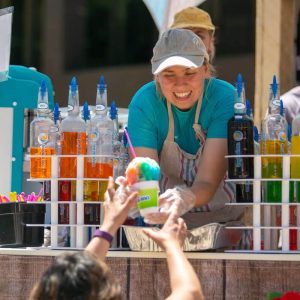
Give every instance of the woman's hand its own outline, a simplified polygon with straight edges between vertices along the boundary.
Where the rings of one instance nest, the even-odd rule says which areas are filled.
[[[161,224],[165,223],[165,222],[172,211],[176,210],[179,216],[184,214],[194,207],[196,201],[196,197],[192,191],[187,187],[183,185],[179,186],[175,186],[174,188],[166,190],[163,194],[160,195],[159,200],[159,205],[160,211],[157,213],[146,214],[145,218],[145,222],[151,224]]]

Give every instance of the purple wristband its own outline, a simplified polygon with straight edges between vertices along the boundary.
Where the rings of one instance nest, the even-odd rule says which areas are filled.
[[[111,244],[113,239],[113,236],[109,233],[105,231],[98,229],[96,229],[93,235],[93,238],[98,237],[105,239],[109,244]]]

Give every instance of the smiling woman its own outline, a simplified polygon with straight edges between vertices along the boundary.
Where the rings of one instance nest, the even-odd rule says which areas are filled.
[[[147,156],[159,162],[161,170],[160,187],[161,194],[159,200],[161,209],[159,213],[146,215],[146,222],[151,223],[163,223],[167,216],[175,207],[179,207],[179,213],[183,214],[189,228],[197,227],[212,222],[224,222],[238,219],[242,213],[242,208],[224,205],[235,200],[233,187],[224,181],[227,169],[227,165],[225,157],[227,150],[227,123],[233,114],[234,88],[227,82],[211,77],[208,66],[208,56],[205,45],[200,38],[190,30],[182,29],[171,29],[163,34],[154,47],[151,63],[155,81],[144,85],[134,96],[129,107],[128,129],[137,156]]]
[[[207,66],[204,65],[198,68],[187,68],[179,66],[170,67],[164,70],[156,76],[157,83],[160,87],[162,94],[174,105],[181,110],[187,110],[191,108],[198,100],[200,96],[200,92],[203,91],[204,80],[207,76]]]

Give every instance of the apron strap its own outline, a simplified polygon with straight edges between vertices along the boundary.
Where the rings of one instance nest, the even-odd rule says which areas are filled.
[[[174,120],[172,111],[171,106],[171,104],[168,100],[167,103],[168,112],[169,122],[169,127],[167,136],[167,140],[173,142],[174,140]]]
[[[201,144],[204,145],[205,141],[205,134],[204,134],[201,126],[198,122],[200,114],[202,104],[203,94],[203,90],[202,93],[199,98],[197,104],[194,121],[193,128],[195,132],[196,136],[196,138],[200,140]],[[169,128],[167,138],[168,141],[174,141],[174,120],[172,111],[171,107],[171,103],[167,100],[167,104],[169,121]]]
[[[203,94],[203,90],[202,93],[199,98],[196,109],[194,122],[193,127],[194,130],[196,135],[196,138],[200,140],[201,144],[204,145],[205,141],[205,134],[203,133],[201,125],[198,122],[201,108],[202,104]]]

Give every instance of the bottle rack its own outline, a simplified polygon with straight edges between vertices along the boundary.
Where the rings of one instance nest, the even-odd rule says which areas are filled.
[[[102,208],[103,201],[84,201],[84,180],[93,181],[108,181],[108,178],[84,178],[84,157],[104,158],[112,161],[113,169],[113,177],[115,177],[114,170],[114,165],[120,161],[118,157],[111,155],[48,155],[51,159],[51,178],[31,178],[27,181],[51,181],[51,201],[45,201],[44,203],[51,206],[50,212],[51,218],[50,224],[26,224],[27,226],[36,227],[51,227],[51,240],[50,249],[66,249],[70,248],[75,249],[82,249],[89,243],[88,234],[88,228],[92,228],[92,232],[102,225],[103,217],[99,225],[89,224],[84,224],[84,205],[87,204],[100,205]],[[59,177],[59,160],[61,157],[72,158],[77,158],[77,178],[63,178]],[[58,181],[64,181],[62,180],[72,181],[76,181],[76,201],[59,201]],[[58,236],[58,227],[70,227],[70,247],[59,247]],[[69,224],[59,224],[58,212],[59,204],[69,204]],[[30,155],[29,158],[47,158],[47,155]],[[104,209],[100,208],[101,216]]]
[[[236,183],[249,182],[253,183],[253,203],[229,203],[226,205],[243,205],[252,207],[252,226],[235,226],[231,227],[227,226],[227,229],[244,229],[252,230],[253,244],[252,250],[230,250],[230,252],[250,252],[261,253],[265,252],[272,253],[300,253],[300,202],[294,203],[289,203],[290,181],[300,181],[299,179],[290,178],[290,157],[300,157],[300,155],[277,155],[267,154],[265,155],[235,155],[225,156],[229,159],[238,158],[249,158],[253,157],[254,163],[254,178],[240,179],[228,179],[225,181]],[[270,179],[266,178],[262,178],[262,157],[282,157],[282,178]],[[281,191],[281,203],[263,202],[261,197],[262,193],[262,183],[270,181],[281,181],[282,188]],[[268,244],[271,237],[271,230],[281,230],[281,247],[275,250],[262,248],[262,240]],[[281,206],[281,226],[272,226],[270,220],[271,208]],[[297,250],[290,250],[290,230],[294,230],[297,230]],[[290,226],[290,206],[296,206],[297,218],[296,217],[297,222],[296,226]],[[264,218],[264,223],[268,223],[263,225],[261,221],[262,217]],[[264,233],[264,237],[262,237],[262,233]]]

